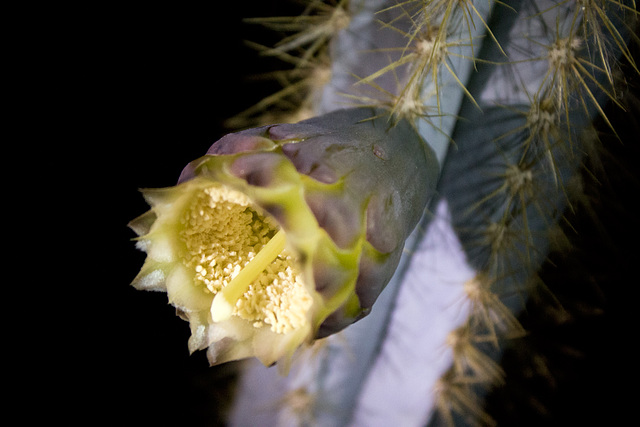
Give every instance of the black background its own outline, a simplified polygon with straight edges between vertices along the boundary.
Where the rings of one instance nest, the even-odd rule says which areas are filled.
[[[18,189],[29,178],[39,185],[35,232],[39,248],[46,251],[46,279],[21,287],[28,309],[19,304],[15,323],[20,344],[16,362],[25,367],[8,387],[21,407],[10,408],[25,422],[61,421],[70,425],[95,425],[103,421],[115,425],[218,425],[220,417],[215,402],[226,394],[217,386],[226,379],[226,368],[209,368],[204,351],[189,355],[187,341],[190,334],[188,323],[177,318],[164,293],[139,292],[130,286],[146,256],[134,247],[134,234],[126,224],[149,208],[138,189],[174,185],[184,165],[205,153],[211,144],[228,132],[223,123],[280,87],[274,82],[254,81],[253,76],[283,67],[279,62],[263,57],[245,44],[245,40],[273,43],[282,36],[242,22],[243,17],[278,15],[277,2],[250,1],[194,7],[174,4],[108,4],[86,8],[53,6],[21,12],[28,41],[19,51],[18,92],[28,89],[29,96],[19,95],[15,103],[31,113],[20,129],[28,146],[19,142],[20,156],[11,156],[19,172],[11,176]],[[34,200],[34,193],[20,194],[27,203]]]
[[[135,291],[129,285],[144,261],[144,254],[135,249],[127,223],[148,208],[137,189],[173,185],[185,164],[203,154],[212,143],[227,132],[222,123],[279,87],[274,84],[251,82],[248,77],[280,66],[245,46],[242,40],[277,41],[279,36],[241,22],[242,17],[278,15],[285,2],[251,1],[197,8],[153,3],[143,6],[109,4],[103,8],[38,11],[38,20],[49,27],[28,44],[36,50],[21,55],[36,57],[34,67],[24,67],[27,82],[37,95],[20,101],[38,112],[38,119],[29,122],[25,128],[42,130],[42,145],[18,160],[22,176],[35,176],[46,191],[48,237],[43,243],[54,260],[37,295],[48,310],[22,310],[21,316],[37,319],[37,327],[18,326],[29,341],[19,351],[32,356],[23,379],[13,395],[40,404],[20,412],[24,420],[40,417],[89,425],[106,420],[122,425],[216,425],[218,415],[214,403],[220,398],[212,384],[224,381],[227,371],[208,367],[204,353],[187,354],[188,324],[176,317],[164,294]],[[534,338],[522,347],[526,354],[546,353],[558,382],[552,387],[526,375],[527,364],[516,357],[504,361],[511,384],[491,395],[490,413],[504,425],[600,421],[618,418],[629,410],[627,384],[635,389],[633,357],[637,332],[631,295],[637,285],[637,217],[633,200],[638,194],[636,123],[612,111],[619,119],[624,145],[611,140],[612,153],[595,214],[611,240],[607,245],[584,215],[575,218],[581,249],[578,256],[547,267],[549,279],[561,284],[578,283],[559,290],[568,305],[596,307],[596,312],[575,310],[575,322],[560,326],[546,319],[544,311],[533,308],[525,320]],[[558,350],[554,342],[579,350],[570,354]],[[35,159],[44,164],[36,175],[30,171]]]
[[[168,5],[155,5],[132,12],[126,9],[103,40],[108,59],[99,73],[104,79],[103,93],[107,107],[100,131],[109,136],[104,142],[104,149],[111,161],[106,164],[108,178],[104,188],[110,195],[106,206],[107,224],[110,252],[106,255],[112,264],[103,273],[111,278],[104,284],[101,306],[104,310],[101,322],[106,327],[93,344],[104,343],[104,347],[87,356],[87,375],[96,373],[104,384],[96,384],[104,399],[96,408],[97,414],[110,414],[114,421],[185,425],[218,425],[220,418],[217,401],[223,397],[226,368],[210,368],[204,351],[189,355],[186,343],[190,334],[188,323],[177,318],[173,307],[167,304],[166,294],[135,291],[129,284],[144,260],[144,254],[135,249],[131,240],[135,236],[126,226],[129,221],[149,209],[137,189],[174,185],[183,167],[190,161],[203,155],[210,145],[227,132],[223,122],[279,88],[275,82],[254,81],[252,77],[283,66],[278,62],[263,57],[244,44],[246,40],[268,43],[280,36],[243,22],[242,18],[278,14],[273,2],[253,1],[211,6],[202,9]]]

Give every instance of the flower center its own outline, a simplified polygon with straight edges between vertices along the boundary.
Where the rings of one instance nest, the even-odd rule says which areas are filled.
[[[237,316],[252,323],[257,328],[268,324],[274,332],[285,333],[303,326],[307,321],[306,313],[312,304],[312,300],[302,281],[298,266],[290,253],[285,248],[285,235],[272,218],[261,213],[246,195],[221,185],[213,185],[198,193],[182,217],[183,230],[179,233],[186,249],[182,257],[184,265],[193,271],[195,286],[204,286],[205,291],[215,295],[211,310],[214,322],[224,321],[232,316]]]

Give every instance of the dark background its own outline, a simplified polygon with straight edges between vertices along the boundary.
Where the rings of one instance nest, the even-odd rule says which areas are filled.
[[[223,123],[280,87],[274,82],[256,81],[252,77],[283,66],[246,46],[245,39],[273,44],[282,36],[242,22],[243,17],[278,15],[277,2],[250,1],[246,2],[216,2],[204,7],[156,3],[113,3],[82,8],[56,5],[21,11],[21,37],[30,37],[26,46],[19,49],[19,81],[16,105],[31,112],[17,139],[21,154],[10,156],[19,173],[12,174],[13,189],[34,178],[39,192],[20,192],[26,203],[38,200],[33,230],[39,250],[46,254],[37,271],[46,271],[46,280],[27,281],[11,327],[20,337],[15,363],[26,367],[7,385],[19,420],[41,423],[53,420],[70,425],[95,425],[102,421],[114,425],[217,425],[220,417],[216,402],[228,394],[218,386],[228,379],[227,367],[210,369],[204,351],[189,356],[187,341],[190,334],[188,323],[177,318],[164,293],[139,292],[130,286],[146,256],[135,248],[128,222],[149,209],[138,189],[174,185],[184,165],[204,154],[211,144],[228,132]],[[34,252],[30,239],[20,255]],[[22,256],[32,268],[31,256]]]
[[[204,351],[189,356],[187,342],[190,333],[188,323],[176,317],[175,309],[167,303],[166,294],[135,291],[129,284],[144,261],[145,254],[136,250],[131,239],[136,235],[126,227],[128,222],[148,209],[138,188],[173,186],[183,167],[189,162],[203,155],[211,144],[228,132],[223,123],[280,87],[274,82],[252,79],[270,69],[280,69],[283,64],[261,56],[245,44],[245,40],[276,43],[278,36],[256,25],[242,23],[244,17],[277,15],[276,2],[219,2],[202,9],[182,6],[153,4],[147,8],[123,8],[106,30],[100,41],[106,58],[98,58],[98,111],[96,134],[101,142],[100,152],[110,160],[104,164],[103,189],[109,196],[100,202],[107,219],[90,232],[100,234],[108,239],[107,265],[100,269],[103,276],[86,286],[100,286],[101,316],[97,335],[90,327],[86,339],[99,348],[83,355],[83,365],[92,390],[89,407],[97,405],[91,417],[97,419],[106,416],[115,422],[169,425],[217,425],[220,419],[219,402],[226,397],[227,367],[210,368]],[[94,391],[102,397],[94,401]]]
[[[22,412],[23,420],[38,417],[92,425],[101,420],[122,424],[216,426],[219,416],[215,403],[225,396],[211,384],[227,384],[229,369],[208,367],[204,352],[187,354],[188,324],[176,317],[164,294],[135,291],[129,284],[144,261],[144,254],[135,249],[127,223],[148,208],[137,189],[173,185],[184,165],[203,154],[212,143],[227,132],[222,122],[279,88],[276,84],[250,82],[249,76],[281,67],[242,44],[244,40],[258,40],[269,46],[280,36],[241,22],[242,17],[279,15],[273,4],[291,12],[286,2],[244,1],[201,9],[152,3],[144,6],[110,5],[89,10],[54,10],[64,18],[49,22],[56,37],[37,37],[38,68],[28,74],[40,94],[37,106],[48,117],[30,126],[42,128],[46,137],[39,158],[54,154],[62,160],[46,164],[61,179],[47,207],[61,218],[47,222],[54,233],[45,244],[55,252],[52,279],[42,286],[50,316],[37,315],[39,328],[28,333],[39,374],[16,387],[16,394],[43,404]],[[544,270],[548,280],[558,285],[559,297],[573,314],[570,323],[557,324],[544,309],[532,305],[522,322],[533,332],[504,358],[509,383],[489,397],[488,411],[503,425],[548,425],[620,419],[630,409],[627,401],[635,388],[634,344],[638,335],[631,292],[637,287],[638,227],[634,202],[638,194],[637,147],[638,124],[612,109],[623,143],[610,139],[606,179],[592,187],[598,189],[593,211],[606,236],[596,229],[584,210],[572,219],[580,249],[572,257],[559,257]],[[553,384],[535,369],[534,355],[540,355],[551,367]],[[51,174],[37,175],[45,187]],[[48,21],[48,11],[39,11],[39,20]],[[27,156],[19,165],[30,164]]]

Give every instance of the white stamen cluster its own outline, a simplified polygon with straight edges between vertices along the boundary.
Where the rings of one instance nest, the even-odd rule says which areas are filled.
[[[194,285],[205,287],[205,291],[215,294],[229,284],[269,241],[276,234],[278,226],[271,217],[258,212],[246,195],[221,185],[214,185],[195,195],[189,208],[185,210],[181,220],[183,227],[180,235],[185,247],[183,262],[194,274]],[[307,322],[306,314],[313,301],[301,280],[295,261],[291,255],[284,249],[248,288],[236,303],[233,314],[252,323],[257,328],[268,324],[275,333],[286,333],[302,326]]]

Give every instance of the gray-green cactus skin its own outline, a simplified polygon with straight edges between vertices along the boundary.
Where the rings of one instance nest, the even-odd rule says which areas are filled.
[[[304,355],[286,379],[260,367],[246,367],[231,418],[235,426],[258,421],[261,425],[440,425],[493,424],[482,408],[482,396],[491,385],[505,380],[496,361],[510,338],[524,333],[516,319],[534,288],[537,272],[549,253],[552,233],[573,197],[570,189],[593,142],[592,123],[606,102],[615,102],[617,58],[631,59],[626,43],[633,34],[637,13],[634,3],[604,1],[565,3],[525,0],[502,3],[487,1],[356,1],[331,5],[343,9],[350,18],[349,26],[335,31],[329,45],[332,79],[313,100],[314,112],[320,116],[348,103],[387,107],[389,123],[408,118],[436,154],[442,170],[436,196],[407,244],[407,250],[394,277],[368,317]],[[449,30],[434,37],[444,50],[419,51],[420,35],[442,24]],[[417,105],[404,102],[408,96],[420,101]]]

